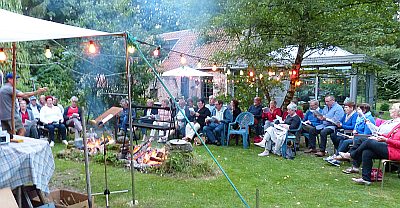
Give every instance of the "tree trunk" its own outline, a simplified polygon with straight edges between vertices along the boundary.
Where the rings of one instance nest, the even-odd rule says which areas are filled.
[[[282,109],[285,109],[286,111],[287,104],[288,106],[293,99],[296,89],[296,81],[298,81],[300,76],[300,72],[301,64],[303,60],[303,56],[305,52],[305,46],[303,45],[299,45],[295,61],[290,70],[292,71],[295,70],[297,71],[296,75],[292,75],[291,79],[290,80],[290,85],[285,97],[282,107]]]

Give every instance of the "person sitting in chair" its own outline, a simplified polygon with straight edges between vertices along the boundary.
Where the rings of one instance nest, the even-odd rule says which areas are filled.
[[[78,99],[76,96],[72,96],[70,100],[71,100],[71,105],[65,108],[64,113],[64,120],[67,127],[73,127],[75,135],[75,139],[77,139],[78,138],[80,133],[82,130],[82,112],[81,108],[78,107]]]
[[[255,97],[254,100],[254,104],[249,107],[248,112],[252,113],[254,116],[254,126],[256,133],[256,135],[261,135],[262,133],[262,109],[263,107],[261,103],[261,98],[259,97]]]
[[[62,138],[62,142],[67,145],[66,136],[66,128],[64,124],[63,123],[63,116],[60,111],[59,107],[53,106],[53,97],[51,96],[46,96],[46,106],[42,107],[41,111],[40,112],[40,120],[44,125],[45,128],[48,129],[49,133],[50,146],[53,147],[54,145],[54,134],[55,128],[57,128]]]
[[[298,129],[301,123],[301,119],[296,113],[297,107],[298,106],[292,103],[287,106],[288,114],[288,115],[283,123],[276,124],[267,128],[265,131],[265,133],[262,141],[258,143],[255,143],[255,145],[262,147],[266,148],[265,149],[262,153],[258,154],[258,156],[268,156],[271,150],[274,154],[281,155],[281,148],[284,142],[289,129]],[[272,149],[272,143],[275,143],[275,145]]]
[[[220,139],[224,133],[224,126],[228,124],[232,121],[232,115],[229,109],[223,107],[223,101],[221,100],[217,100],[219,101],[216,101],[214,110],[212,112],[212,117],[210,118],[206,118],[206,126],[204,126],[203,130],[207,137],[210,144],[220,145],[221,143]]]
[[[168,99],[165,99],[161,101],[161,107],[166,108],[168,108],[168,109],[159,109],[158,112],[157,121],[156,119],[153,123],[153,125],[164,126],[169,126],[171,123],[171,111],[169,110],[169,104],[170,104]],[[165,132],[163,131],[165,130],[159,130],[159,134],[158,132],[159,137],[158,142],[160,143],[164,143],[168,140],[168,136],[170,131],[168,130]],[[155,135],[156,130],[155,129],[151,129],[150,136],[150,138],[154,137]]]
[[[145,123],[152,124],[154,122],[155,118],[158,113],[158,109],[152,108],[154,105],[154,101],[152,99],[148,99],[146,103],[146,106],[149,108],[144,109],[143,117],[139,120],[139,123]],[[143,128],[140,130],[142,131],[142,135],[144,135],[146,134],[146,130],[147,129]]]
[[[192,140],[194,136],[196,131],[203,128],[205,125],[205,119],[211,115],[211,113],[208,108],[205,107],[205,103],[203,99],[200,99],[197,103],[198,108],[197,112],[191,111],[191,115],[195,117],[194,122],[189,122],[191,123],[186,124],[185,131],[185,137],[182,139],[190,141]],[[194,128],[193,130],[191,126],[191,124]]]
[[[37,120],[35,119],[31,110],[27,109],[27,103],[25,99],[22,99],[19,103],[20,107],[20,111],[19,112],[22,119],[22,123],[25,129],[26,129],[25,136],[38,139],[39,137],[37,127]]]

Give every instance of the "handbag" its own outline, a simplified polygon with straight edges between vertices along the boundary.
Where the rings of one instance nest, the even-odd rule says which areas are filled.
[[[383,173],[381,169],[376,168],[372,168],[371,175],[371,181],[382,181],[382,177]]]

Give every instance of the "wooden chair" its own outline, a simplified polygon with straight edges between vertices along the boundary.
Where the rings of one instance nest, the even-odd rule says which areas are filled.
[[[229,144],[230,135],[236,135],[234,134],[240,135],[242,136],[243,142],[243,146],[244,148],[248,148],[249,146],[249,126],[253,125],[254,123],[254,115],[248,112],[243,112],[239,114],[236,119],[235,122],[231,123],[230,122],[228,126],[227,143],[227,147]],[[233,129],[236,124],[239,126],[239,129]]]

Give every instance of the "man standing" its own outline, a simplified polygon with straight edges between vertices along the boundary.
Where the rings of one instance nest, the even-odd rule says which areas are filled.
[[[327,140],[327,135],[328,135],[334,132],[337,126],[336,125],[344,115],[344,111],[342,107],[336,102],[334,96],[329,95],[325,97],[325,102],[326,104],[321,113],[314,111],[314,114],[322,123],[316,126],[316,132],[309,132],[310,134],[309,150],[305,151],[305,153],[312,153],[316,152],[315,155],[319,157],[325,156],[325,152]],[[319,151],[316,151],[316,137],[318,133],[320,133],[321,139],[319,147],[320,147]]]
[[[7,130],[11,134],[15,132],[12,132],[12,129],[11,119],[12,102],[17,102],[12,100],[13,90],[14,81],[13,77],[13,73],[8,73],[5,78],[7,83],[3,85],[0,89],[0,115],[1,125],[3,130]],[[16,133],[21,136],[25,136],[24,135],[26,131],[22,123],[22,120],[18,112],[15,107],[14,116]],[[47,91],[47,88],[40,88],[36,91],[32,92],[22,92],[16,89],[16,97],[28,98],[31,96],[39,94]],[[17,75],[16,80],[19,78]]]
[[[230,110],[226,108],[223,108],[223,102],[222,100],[218,100],[215,105],[215,109],[212,112],[212,117],[206,120],[207,125],[203,127],[203,129],[207,136],[208,140],[211,144],[220,145],[220,140],[222,136],[223,133],[224,135],[224,125],[225,125],[229,124],[232,120],[232,114]],[[217,136],[218,134],[219,138],[215,136]]]

